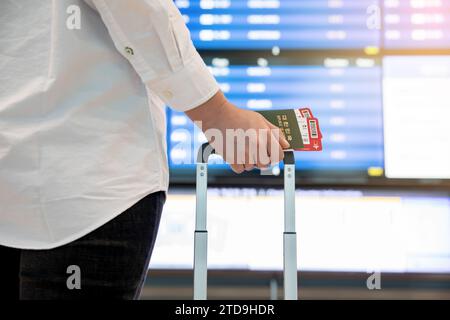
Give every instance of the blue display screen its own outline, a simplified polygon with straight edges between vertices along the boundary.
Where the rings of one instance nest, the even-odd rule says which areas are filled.
[[[377,5],[378,1],[368,0],[341,0],[337,1],[321,0],[218,0],[214,1],[202,0],[180,0],[175,2],[180,9],[190,30],[195,46],[199,49],[266,49],[274,47],[297,49],[342,48],[362,48],[374,46],[378,47],[380,43],[380,34],[378,26]]]
[[[175,2],[185,19],[194,43],[230,101],[240,107],[253,110],[282,109],[310,107],[319,120],[323,135],[323,151],[319,153],[297,152],[297,169],[316,173],[327,172],[362,171],[366,177],[372,167],[377,172],[383,172],[387,158],[392,159],[400,155],[386,157],[386,128],[385,97],[398,97],[384,94],[383,88],[395,87],[396,83],[388,82],[382,61],[403,61],[402,57],[425,55],[433,62],[437,56],[450,57],[450,0],[429,1],[393,0],[176,0]],[[190,168],[195,162],[196,150],[205,139],[184,114],[168,109],[168,139],[169,161],[173,174],[177,169]],[[410,90],[411,102],[425,99],[418,91]],[[406,122],[396,121],[399,133],[412,126]],[[217,160],[215,168],[227,168]],[[396,55],[399,60],[385,59]],[[434,94],[426,99],[433,100]]]
[[[324,151],[317,153],[298,152],[296,156],[298,169],[330,169],[364,170],[370,167],[383,167],[383,148],[381,94],[381,68],[372,61],[374,65],[361,67],[354,65],[346,67],[326,67],[322,65],[261,67],[245,65],[233,65],[225,67],[210,67],[213,73],[230,101],[241,108],[263,110],[311,106],[315,116],[319,118],[324,138]],[[196,148],[204,139],[201,134],[194,134],[194,126],[184,114],[169,110],[169,153],[172,166],[193,163],[193,153],[182,151],[187,149],[186,142]]]

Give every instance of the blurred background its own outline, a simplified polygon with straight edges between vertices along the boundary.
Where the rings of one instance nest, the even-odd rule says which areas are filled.
[[[373,299],[450,299],[450,0],[176,0],[176,4],[180,9],[191,32],[191,38],[230,101],[243,108],[262,110],[310,107],[320,123],[324,138],[323,153],[296,153],[297,183],[296,207],[298,239],[299,299]],[[282,242],[283,220],[282,167],[275,167],[262,176],[259,171],[237,176],[219,159],[213,159],[209,172],[208,215],[209,241],[209,299],[282,299]],[[192,295],[193,240],[195,205],[195,157],[198,146],[206,139],[183,114],[167,109],[169,162],[171,171],[171,186],[143,295],[143,299],[190,299]],[[375,273],[380,275],[381,290],[368,290],[367,279]]]

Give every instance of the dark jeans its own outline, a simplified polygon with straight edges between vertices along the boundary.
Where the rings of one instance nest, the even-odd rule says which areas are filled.
[[[146,276],[149,262],[154,245],[166,196],[164,192],[157,192],[147,196],[106,224],[85,236],[64,246],[49,250],[26,250],[9,248],[0,246],[0,293],[2,300],[33,299],[138,299]],[[80,289],[76,288],[80,283]]]

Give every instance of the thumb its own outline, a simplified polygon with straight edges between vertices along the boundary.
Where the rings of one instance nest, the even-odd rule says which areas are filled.
[[[278,127],[269,122],[269,127],[270,125],[271,129],[276,131],[275,136],[278,137],[278,142],[279,142],[282,149],[289,149],[290,147],[290,145],[281,129]]]
[[[289,143],[286,139],[284,135],[281,131],[280,129],[280,137],[279,141],[282,148],[284,149],[288,149],[290,148],[290,144]]]

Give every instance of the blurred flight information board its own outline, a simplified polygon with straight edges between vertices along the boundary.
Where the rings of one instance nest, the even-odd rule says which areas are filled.
[[[385,272],[399,272],[450,273],[450,204],[448,192],[442,194],[379,192],[348,190],[332,191],[296,190],[296,201],[301,204],[301,211],[296,223],[298,234],[298,267],[300,271]],[[231,189],[218,189],[210,188],[208,200],[208,227],[209,237],[208,266],[212,269],[237,269],[267,271],[283,270],[283,216],[280,211],[283,205],[283,190]],[[195,208],[195,196],[194,191],[170,190],[164,210],[150,267],[156,269],[192,269],[193,258],[195,220],[191,210],[185,208]]]
[[[349,1],[345,0],[247,0],[177,0],[176,3],[184,15],[194,43],[198,49],[230,48],[235,49],[267,49],[276,46],[283,48],[363,48],[373,46],[379,47],[380,37],[376,1],[368,0]],[[368,17],[368,10],[373,12],[373,18]]]
[[[433,49],[446,48],[450,48],[450,0],[385,0],[383,9],[385,30],[384,35],[384,44],[386,48],[393,49],[405,49],[428,48]]]
[[[314,113],[320,120],[324,138],[324,151],[320,153],[311,153],[299,152],[296,156],[298,169],[348,169],[365,170],[370,167],[383,167],[383,151],[381,97],[381,69],[376,60],[364,58],[351,60],[350,59],[330,59],[325,60],[325,65],[313,62],[305,65],[276,65],[272,66],[242,65],[214,66],[214,60],[218,60],[218,64],[230,61],[222,59],[212,59],[211,71],[215,76],[223,91],[231,102],[242,108],[258,110],[273,109],[283,109],[304,106],[313,106]],[[194,134],[194,126],[183,113],[169,111],[170,127],[169,145],[171,166],[176,165],[193,163],[193,153],[185,152],[191,148],[185,144],[191,142],[194,149],[204,140],[203,136]],[[190,136],[194,136],[194,141],[189,141]]]
[[[388,71],[405,65],[404,61],[415,61],[413,56],[426,54],[428,58],[419,67],[427,74],[429,68],[435,69],[442,59],[450,59],[450,0],[175,0],[189,28],[194,43],[230,101],[243,109],[259,110],[310,107],[319,119],[324,136],[324,151],[319,153],[296,153],[297,169],[318,173],[331,171],[342,172],[346,171],[359,172],[366,176],[385,176],[385,168],[405,160],[396,148],[386,148],[386,139],[393,139],[392,129],[386,134],[386,123],[396,123],[396,132],[405,132],[414,124],[402,116],[391,102],[396,93]],[[204,135],[181,113],[168,109],[168,139],[169,161],[173,173],[181,172],[172,169],[192,168],[198,146],[205,141]],[[407,78],[403,80],[402,92],[408,91],[410,101],[432,101],[437,92],[417,90]],[[441,175],[422,170],[420,174],[408,175],[390,170],[389,177],[398,178],[448,179],[448,174]],[[450,104],[443,99],[436,122],[450,109]],[[444,72],[438,83],[450,82],[450,75]],[[437,149],[435,158],[446,159],[447,155]],[[450,136],[444,135],[440,141],[450,145]],[[215,168],[226,169],[217,159]],[[445,96],[445,92],[438,92],[439,96]],[[425,162],[415,164],[425,167]]]
[[[176,0],[190,30],[193,41],[198,49],[269,49],[275,46],[287,49],[352,49],[372,47],[401,48],[450,48],[450,0],[289,0]]]

